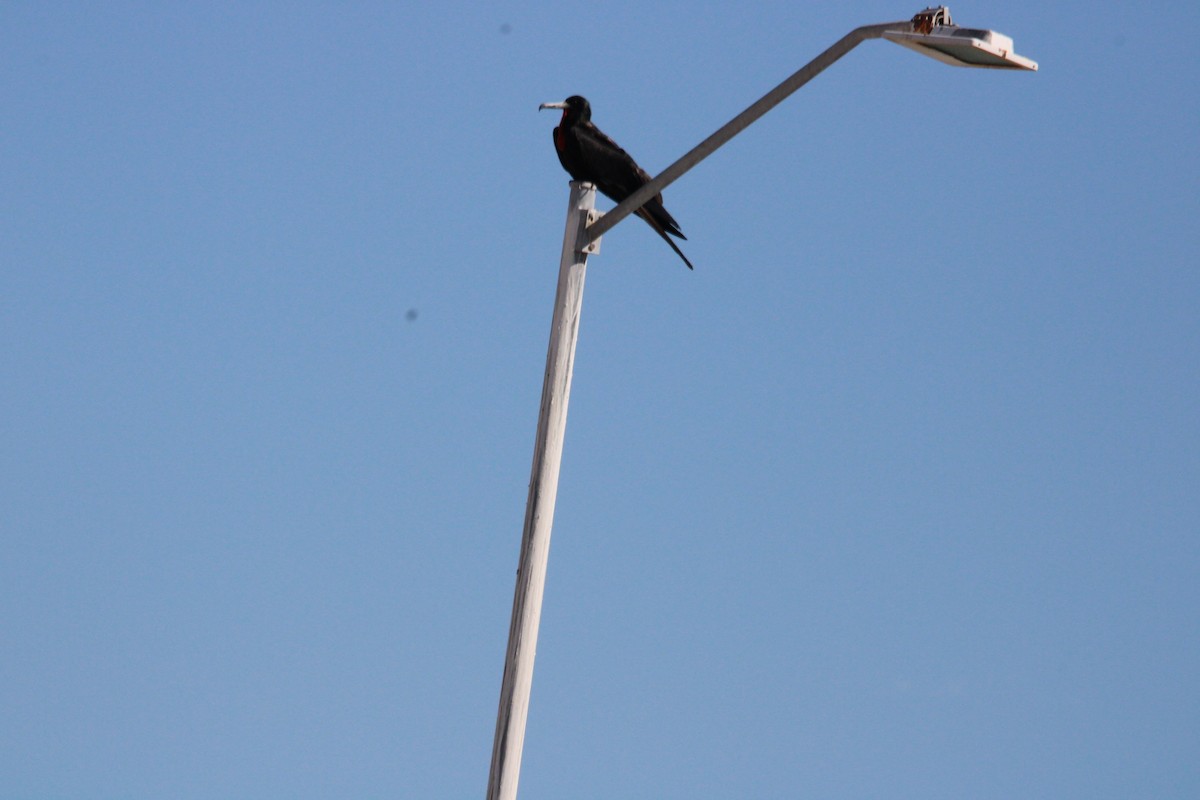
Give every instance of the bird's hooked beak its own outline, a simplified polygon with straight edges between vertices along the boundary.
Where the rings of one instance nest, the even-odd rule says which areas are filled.
[[[547,102],[540,104],[538,110],[551,109],[559,109],[566,110],[568,107],[565,102]]]

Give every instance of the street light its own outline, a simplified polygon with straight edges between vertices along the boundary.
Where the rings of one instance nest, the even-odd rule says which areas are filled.
[[[962,66],[1018,69],[1036,71],[1037,63],[1011,52],[1012,39],[991,30],[960,28],[952,24],[948,7],[940,6],[922,10],[910,20],[866,26],[855,29],[757,101],[603,216],[598,222],[588,226],[586,242],[593,242],[709,155],[861,43],[870,39],[885,38],[945,63]]]
[[[951,65],[1036,70],[1036,63],[1012,53],[1012,39],[992,31],[954,27],[946,7],[926,8],[910,20],[856,28],[604,215],[594,210],[595,186],[572,181],[546,366],[509,635],[487,792],[487,800],[512,800],[516,798],[557,487],[588,255],[598,253],[601,236],[741,131],[863,41],[883,37]]]
[[[1038,63],[1014,53],[1012,38],[994,31],[959,27],[952,24],[948,8],[938,7],[919,13],[912,21],[912,30],[888,30],[883,33],[884,38],[951,65],[1036,71]]]

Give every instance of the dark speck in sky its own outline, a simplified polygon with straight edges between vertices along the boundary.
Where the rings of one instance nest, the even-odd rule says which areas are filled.
[[[512,32],[512,26],[506,22],[500,25],[500,31],[501,33],[506,35]]]
[[[405,317],[407,321],[411,322],[416,320],[418,316],[418,312],[416,308],[411,308],[406,311]]]

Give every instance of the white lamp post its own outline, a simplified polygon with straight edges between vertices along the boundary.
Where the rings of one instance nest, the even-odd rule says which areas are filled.
[[[516,798],[555,502],[588,254],[597,254],[601,236],[741,131],[863,41],[882,37],[944,62],[960,66],[1037,70],[1037,64],[1012,52],[1012,39],[992,31],[953,26],[947,7],[933,7],[920,12],[910,20],[856,28],[604,215],[594,212],[595,188],[587,183],[572,182],[535,447],[487,794],[488,800],[512,800]]]

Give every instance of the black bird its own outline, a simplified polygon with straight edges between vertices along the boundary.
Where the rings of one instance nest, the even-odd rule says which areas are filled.
[[[606,196],[619,203],[652,179],[620,146],[591,123],[591,106],[585,98],[575,95],[562,102],[541,103],[538,110],[551,108],[564,110],[561,120],[553,132],[553,140],[558,157],[563,167],[575,180],[591,182]],[[671,247],[690,269],[694,267],[670,236],[686,240],[677,223],[664,207],[661,193],[649,200],[635,213],[649,224]]]

